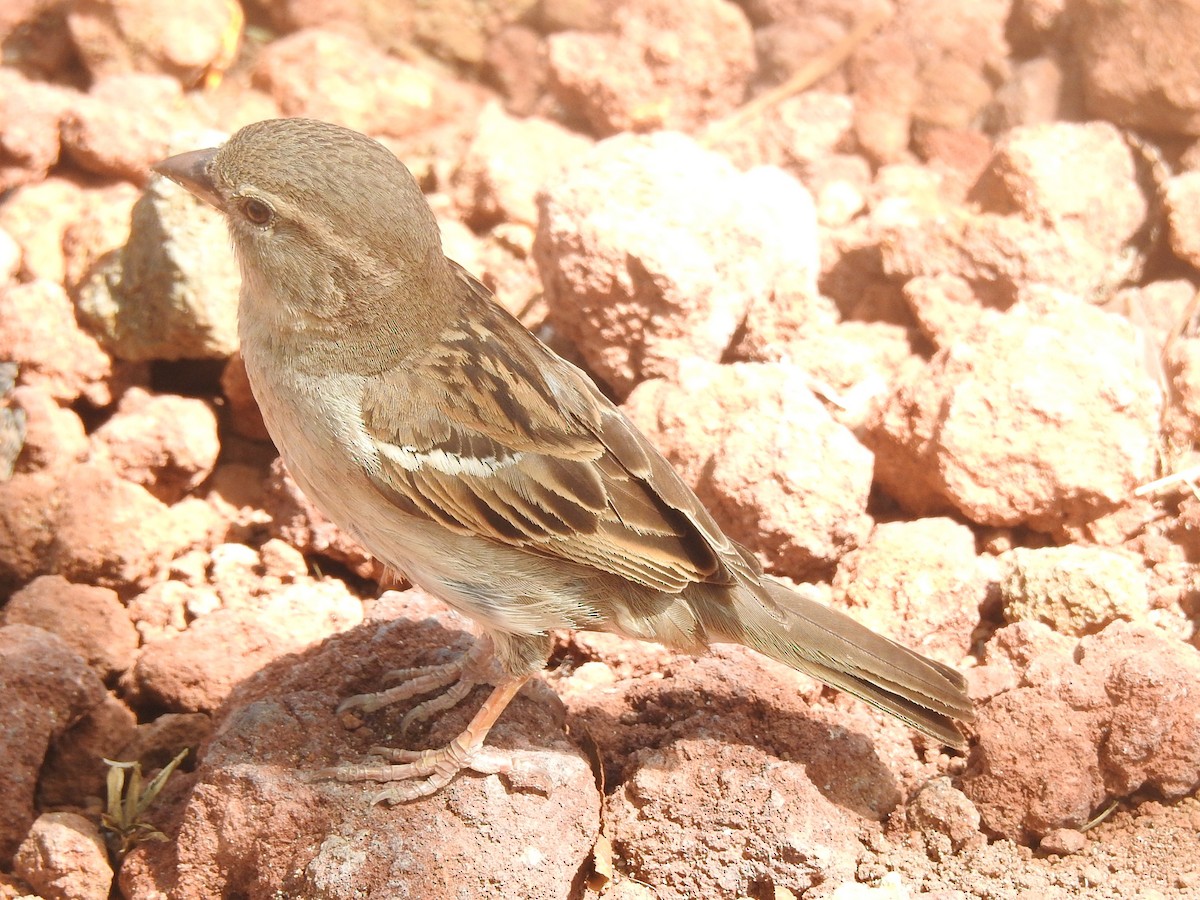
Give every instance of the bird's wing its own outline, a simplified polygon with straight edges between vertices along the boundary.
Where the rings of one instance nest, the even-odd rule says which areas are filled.
[[[373,478],[376,487],[401,509],[457,532],[473,534],[539,554],[589,566],[655,589],[677,594],[693,582],[731,583],[748,578],[756,588],[761,571],[751,556],[727,538],[679,476],[624,415],[610,403],[580,371],[555,355],[491,300],[485,288],[460,271],[460,289],[473,294],[465,299],[467,313],[417,360],[374,377],[365,391],[362,408],[364,424],[378,451],[380,470]]]

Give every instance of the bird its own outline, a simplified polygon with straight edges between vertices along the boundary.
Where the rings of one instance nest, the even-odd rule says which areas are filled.
[[[898,644],[767,574],[754,553],[730,538],[664,457],[585,372],[558,356],[497,303],[482,283],[444,255],[434,214],[408,168],[382,144],[353,130],[313,119],[285,118],[249,123],[219,147],[183,152],[152,167],[224,214],[243,280],[237,309],[240,348],[253,394],[287,468],[308,499],[384,564],[478,624],[483,635],[471,650],[452,663],[402,671],[396,688],[350,697],[338,707],[366,713],[409,698],[428,697],[405,716],[403,727],[453,708],[483,683],[492,689],[465,729],[444,746],[422,751],[375,747],[387,764],[339,765],[321,771],[336,781],[385,783],[375,802],[405,802],[436,793],[463,770],[497,771],[505,758],[483,746],[489,730],[524,684],[548,665],[554,629],[599,630],[700,655],[714,642],[739,643],[867,702],[951,748],[966,749],[961,724],[973,722],[973,707],[960,672]]]

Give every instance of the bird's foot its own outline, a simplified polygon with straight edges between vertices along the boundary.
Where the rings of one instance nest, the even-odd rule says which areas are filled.
[[[484,749],[481,742],[472,748],[463,740],[468,734],[464,732],[444,747],[433,750],[415,751],[375,746],[369,753],[386,758],[392,764],[376,765],[347,765],[328,768],[315,772],[313,777],[331,779],[345,783],[369,781],[394,783],[371,797],[372,803],[404,803],[433,794],[450,782],[460,771],[468,770],[483,774],[503,773],[512,768],[512,761],[509,753]]]
[[[465,699],[477,685],[494,683],[498,680],[493,661],[493,648],[491,640],[484,637],[479,639],[469,651],[452,663],[394,670],[384,676],[385,682],[396,685],[383,691],[355,695],[347,698],[338,706],[337,713],[352,712],[367,714],[393,704],[426,694],[438,693],[417,705],[404,716],[400,724],[401,734],[405,734],[412,726],[425,721],[437,714],[452,709]]]
[[[507,676],[495,679],[497,685],[463,732],[442,748],[422,751],[377,747],[369,751],[390,761],[391,765],[349,765],[330,767],[313,773],[314,779],[331,779],[343,782],[375,781],[396,783],[374,796],[373,802],[402,803],[433,794],[466,768],[486,775],[500,773],[512,768],[509,754],[482,748],[491,726],[529,678]],[[487,680],[478,670],[491,656],[491,647],[488,641],[480,653],[478,644],[457,663],[418,670],[405,670],[392,674],[405,679],[402,684],[383,692],[352,697],[341,704],[338,712],[350,709],[371,711],[394,702],[449,685],[447,690],[417,706],[404,717],[401,728],[457,705],[475,685]]]

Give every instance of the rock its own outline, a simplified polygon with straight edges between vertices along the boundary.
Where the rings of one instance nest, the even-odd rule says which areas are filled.
[[[992,100],[996,73],[1006,72],[1009,64],[1005,29],[1011,5],[1007,0],[973,4],[968,9],[934,0],[926,0],[897,7],[894,15],[854,51],[847,75],[855,102],[855,130],[862,147],[877,162],[894,162],[904,158],[913,137],[933,128],[964,129],[972,127]]]
[[[112,361],[95,340],[77,325],[71,301],[56,283],[41,280],[0,288],[0,358],[16,362],[20,367],[19,382],[42,387],[57,400],[70,403],[83,396],[98,407],[108,405],[112,399],[109,380],[113,374]]]
[[[44,571],[54,535],[53,517],[57,514],[61,500],[60,475],[49,471],[18,472],[9,480],[0,482],[0,594],[7,595]]]
[[[5,48],[4,61],[6,71],[20,72],[28,78],[46,81],[65,81],[69,76],[68,70],[75,62],[75,50],[66,27],[64,4],[51,0],[15,0],[5,5],[0,14],[0,42]],[[0,121],[5,121],[7,117],[0,113]]]
[[[1118,621],[1075,644],[1032,622],[1000,629],[988,644],[985,663],[1013,669],[1020,686],[997,694],[978,705],[977,740],[970,757],[962,789],[976,805],[987,830],[1013,840],[1034,840],[1059,828],[1080,828],[1106,803],[1147,789],[1169,798],[1183,797],[1200,781],[1200,745],[1192,738],[1200,709],[1200,650],[1144,627]]]
[[[64,285],[73,295],[102,261],[119,252],[128,241],[133,207],[141,193],[135,185],[125,182],[118,182],[104,187],[86,189],[81,195],[81,207],[74,220],[67,224],[62,235],[63,271]]]
[[[980,814],[964,793],[953,786],[948,778],[940,777],[930,781],[919,791],[907,810],[908,821],[922,833],[928,849],[941,846],[942,839],[948,841],[948,850],[957,851],[971,843],[981,843],[985,840],[979,830]]]
[[[1088,841],[1084,833],[1076,829],[1060,828],[1047,833],[1040,841],[1038,848],[1042,853],[1060,856],[1067,856],[1079,853],[1087,846]]]
[[[730,745],[713,740],[682,740],[662,749],[649,748],[634,753],[632,776],[607,800],[605,822],[615,850],[623,860],[625,873],[651,886],[656,897],[667,900],[696,897],[729,898],[751,896],[752,885],[766,883],[787,887],[797,897],[819,884],[854,879],[855,858],[847,849],[861,824],[855,815],[822,796],[799,764],[775,759],[753,746]]]
[[[284,116],[304,116],[332,121],[369,134],[406,135],[437,118],[435,77],[416,66],[385,54],[365,41],[331,30],[308,28],[273,41],[262,50],[253,70],[253,84],[273,97]]]
[[[480,115],[472,140],[454,177],[455,202],[464,210],[464,218],[475,228],[486,228],[501,222],[513,222],[535,227],[538,220],[536,197],[542,186],[591,146],[589,141],[548,120],[534,118],[518,119],[506,114],[497,104],[488,104]],[[538,160],[536,167],[530,165],[530,160]]]
[[[0,862],[5,868],[35,819],[34,798],[38,779],[51,741],[64,733],[79,719],[102,702],[106,692],[100,680],[62,639],[41,629],[25,625],[11,625],[0,628],[0,705],[6,712],[7,725],[0,733],[0,792],[6,800],[0,807]]]
[[[179,83],[172,77],[146,74],[113,74],[95,83],[87,95],[74,102],[63,118],[61,133],[64,153],[82,170],[107,177],[122,179],[143,187],[151,176],[149,166],[169,155],[170,138],[178,131],[195,130],[197,126],[194,116],[189,115]]]
[[[1004,570],[999,584],[1006,622],[1030,620],[1046,623],[1060,634],[1081,636],[1099,631],[1118,618],[1142,623],[1150,613],[1146,573],[1141,561],[1124,554],[1098,547],[1067,546],[1059,548],[1017,548],[1003,559]]]
[[[130,360],[225,359],[237,349],[236,312],[241,277],[229,243],[223,216],[164,178],[155,178],[133,209],[129,240],[122,253],[107,260],[80,286],[77,304],[82,318],[118,357]],[[197,142],[201,147],[218,140],[211,135]]]
[[[976,554],[974,533],[965,526],[943,517],[905,522],[879,523],[862,544],[842,558],[832,584],[835,603],[862,623],[922,653],[956,665],[969,650],[976,625],[995,577],[986,559]]]
[[[30,884],[44,900],[108,900],[113,880],[113,872],[103,840],[96,825],[88,819],[71,812],[48,812],[39,816],[17,852],[13,862],[14,872]]]
[[[989,315],[966,339],[937,353],[925,370],[903,380],[868,426],[865,443],[876,453],[876,477],[883,487],[906,507],[922,516],[954,509],[976,523],[995,526],[1023,524],[1048,533],[1076,527],[1126,504],[1134,487],[1154,474],[1159,411],[1157,392],[1144,367],[1141,348],[1128,321],[1072,301],[1044,297],[1001,315]]]
[[[42,181],[22,186],[8,195],[0,206],[0,226],[19,244],[21,252],[20,271],[23,281],[44,280],[62,285],[65,274],[63,235],[85,206],[83,188],[74,181],[58,176],[52,176]]]
[[[811,199],[797,181],[774,168],[761,168],[738,174],[726,160],[677,134],[662,133],[647,137],[623,136],[599,143],[545,189],[534,250],[556,330],[579,349],[591,369],[623,399],[637,382],[652,377],[671,377],[681,360],[692,357],[720,361],[752,303],[773,293],[782,306],[814,295],[817,266],[816,223]]]
[[[1014,129],[999,140],[989,165],[971,191],[971,197],[983,211],[1002,214],[1018,214],[1027,219],[1061,227],[1068,223],[1085,233],[1098,248],[1115,255],[1131,242],[1145,221],[1150,206],[1139,184],[1139,174],[1132,150],[1118,129],[1106,122],[1081,123],[1057,122]],[[1070,159],[1071,165],[1063,167],[1063,158]]]
[[[14,408],[21,413],[23,432],[20,453],[16,460],[16,470],[24,472],[46,470],[61,472],[86,459],[90,451],[90,446],[83,422],[75,412],[58,404],[47,386],[26,385],[13,389],[11,397]]]
[[[0,625],[21,624],[35,626],[57,635],[105,679],[115,678],[132,666],[138,643],[138,637],[129,616],[113,590],[86,584],[73,584],[58,575],[47,575],[35,579],[12,596],[0,612]]]
[[[1193,267],[1200,267],[1200,215],[1197,211],[1200,200],[1200,171],[1188,171],[1170,178],[1165,185],[1165,203],[1171,250],[1179,257]]]
[[[1083,87],[1087,113],[1094,118],[1108,120],[1122,127],[1150,132],[1200,134],[1200,101],[1196,90],[1200,83],[1200,65],[1188,51],[1200,38],[1200,5],[1194,0],[1181,0],[1177,3],[1115,6],[1102,0],[1067,0],[1063,20],[1067,23],[1069,52],[1074,56]]]
[[[141,388],[131,388],[123,396],[114,415],[94,433],[94,440],[104,451],[119,476],[144,487],[163,502],[170,504],[183,498],[212,474],[220,448],[216,416],[210,406],[200,399],[173,395],[153,395]]]
[[[730,536],[762,554],[770,569],[801,579],[822,572],[865,537],[871,524],[865,510],[872,477],[872,457],[850,432],[836,423],[807,387],[803,371],[783,364],[743,364],[726,365],[694,364],[683,366],[676,381],[646,381],[630,395],[624,409],[687,481]]]
[[[587,123],[596,135],[607,136],[623,131],[690,130],[732,111],[744,101],[748,82],[756,67],[752,32],[743,12],[727,0],[697,0],[685,8],[663,0],[630,0],[615,7],[609,24],[602,31],[564,31],[548,37],[550,88],[561,105]]]
[[[395,729],[401,710],[393,708],[371,714],[351,732],[334,710],[348,692],[377,689],[386,670],[450,659],[447,643],[462,645],[461,620],[443,610],[427,617],[439,605],[412,593],[392,596],[393,622],[340,634],[302,655],[271,662],[230,697],[190,786],[171,800],[170,817],[159,824],[180,836],[170,844],[146,845],[128,858],[121,874],[122,888],[131,897],[162,891],[181,899],[259,892],[340,898],[501,894],[516,897],[563,897],[588,857],[599,830],[600,795],[585,757],[564,738],[560,705],[519,695],[492,730],[489,746],[512,751],[515,769],[505,775],[461,775],[436,795],[395,808],[370,803],[380,786],[368,783],[345,784],[309,777],[315,767],[362,762],[371,744],[396,744]],[[479,693],[439,719],[419,742],[434,747],[452,738],[478,709]]]
[[[271,518],[271,533],[306,554],[323,556],[344,564],[361,577],[379,579],[384,569],[360,545],[328,519],[304,496],[279,459],[272,464],[264,506]]]
[[[1029,285],[1063,291],[1083,297],[1104,293],[1114,283],[1112,254],[1096,244],[1091,235],[1070,221],[1053,228],[1018,216],[974,211],[953,207],[894,225],[880,240],[883,271],[892,278],[902,280],[919,276],[959,276],[981,293],[986,304],[1008,308]]]
[[[174,712],[211,712],[219,707],[238,683],[269,662],[358,624],[362,618],[361,605],[339,581],[314,582],[307,580],[258,598],[256,603],[216,609],[197,618],[181,634],[148,643],[143,648],[132,675],[134,689],[140,700]]]
[[[148,0],[78,0],[69,5],[67,21],[73,43],[93,80],[131,73],[149,73],[170,75],[185,87],[193,87],[205,80],[218,78],[233,62],[240,39],[244,16],[237,2],[212,3],[205,0],[185,0],[167,8]]]
[[[9,65],[6,51],[6,66],[0,68],[0,195],[22,185],[40,183],[60,158],[60,122],[75,92],[65,88],[35,80],[29,80]],[[11,45],[5,40],[6,50]]]
[[[143,488],[122,479],[106,464],[93,460],[75,467],[65,475],[53,540],[46,564],[72,582],[102,585],[120,590],[146,586],[159,576],[166,564],[175,554],[201,536],[180,528],[183,523],[161,502]],[[207,529],[209,523],[200,523],[201,530]]]
[[[61,805],[79,807],[92,803],[99,809],[107,800],[106,778],[110,768],[104,761],[121,759],[123,750],[134,737],[138,726],[135,714],[124,702],[109,692],[101,702],[52,743],[40,774],[38,785],[38,801],[41,808]]]
[[[237,352],[231,356],[222,373],[221,380],[221,389],[228,406],[228,419],[233,429],[239,436],[261,442],[270,442],[270,437],[253,394],[241,355]]]

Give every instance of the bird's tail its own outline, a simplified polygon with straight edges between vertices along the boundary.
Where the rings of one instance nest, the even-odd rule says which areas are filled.
[[[974,711],[963,676],[951,667],[925,657],[873,631],[848,616],[812,600],[768,577],[762,580],[779,610],[769,611],[751,596],[735,600],[731,611],[738,621],[730,633],[722,634],[729,622],[707,622],[713,640],[735,640],[893,715],[915,729],[957,749],[965,749],[965,740],[954,723],[974,721]]]

